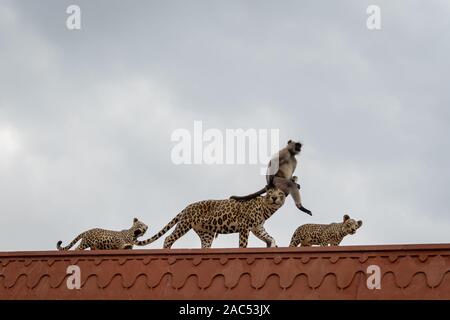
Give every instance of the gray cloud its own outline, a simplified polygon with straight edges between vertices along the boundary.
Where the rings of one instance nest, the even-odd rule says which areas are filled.
[[[135,1],[126,4],[119,1],[77,1],[82,9],[82,31],[68,31],[65,27],[65,10],[71,1],[47,1],[41,2],[2,1],[0,5],[0,172],[1,250],[26,250],[53,249],[57,240],[69,241],[79,232],[92,227],[123,229],[136,215],[150,225],[150,233],[155,232],[190,202],[250,192],[261,187],[265,179],[259,175],[259,166],[242,165],[228,166],[174,166],[170,160],[172,130],[183,127],[191,130],[194,120],[203,120],[205,128],[280,128],[281,139],[299,138],[306,144],[296,173],[301,178],[303,203],[315,213],[312,219],[297,211],[291,200],[265,225],[280,245],[286,245],[297,225],[309,222],[326,223],[340,220],[345,212],[365,221],[360,233],[344,240],[348,244],[447,242],[450,219],[447,213],[447,194],[450,184],[449,159],[449,68],[450,43],[448,39],[450,5],[445,1],[379,1],[382,11],[382,31],[371,32],[365,28],[367,1],[347,1],[324,4],[313,1],[286,1],[281,5],[271,1],[189,2]],[[199,240],[191,233],[176,243],[175,247],[199,247]],[[237,246],[237,234],[218,237],[215,246]],[[253,237],[249,245],[264,246]]]

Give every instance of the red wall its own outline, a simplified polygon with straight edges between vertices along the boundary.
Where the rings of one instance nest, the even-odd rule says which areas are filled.
[[[136,250],[128,251],[12,252],[0,253],[0,299],[450,299],[450,244],[428,245],[350,246],[335,247],[248,249]],[[80,289],[69,289],[67,285],[68,278],[67,269],[70,265],[78,266],[80,271]],[[367,278],[372,285],[376,283],[376,275],[371,275],[373,271],[367,269],[372,265],[379,268],[380,289],[368,289]]]

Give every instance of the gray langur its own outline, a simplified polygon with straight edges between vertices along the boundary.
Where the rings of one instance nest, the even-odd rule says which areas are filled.
[[[302,146],[300,142],[289,140],[286,147],[282,149],[273,157],[269,163],[266,178],[267,185],[265,187],[258,191],[249,195],[243,196],[233,196],[229,198],[240,201],[252,199],[266,192],[268,189],[273,187],[281,189],[286,195],[290,194],[292,197],[298,209],[310,215],[313,215],[311,211],[303,207],[299,190],[300,186],[297,182],[297,177],[293,175],[297,165],[296,155],[300,153]]]

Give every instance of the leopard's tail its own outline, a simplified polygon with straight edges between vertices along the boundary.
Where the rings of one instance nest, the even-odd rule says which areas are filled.
[[[84,232],[80,234],[69,244],[69,245],[65,247],[61,247],[62,242],[61,240],[57,242],[57,249],[61,251],[66,251],[70,249],[72,247],[83,237],[85,233]]]
[[[166,233],[176,224],[180,221],[181,215],[184,213],[182,212],[176,216],[162,229],[155,235],[152,237],[146,240],[141,241],[135,240],[134,244],[138,246],[144,246],[149,244],[155,241],[161,237]]]
[[[267,186],[265,186],[265,187],[258,191],[254,193],[244,196],[231,196],[230,199],[233,199],[239,201],[245,201],[250,199],[255,198],[260,195],[266,192],[267,190]]]

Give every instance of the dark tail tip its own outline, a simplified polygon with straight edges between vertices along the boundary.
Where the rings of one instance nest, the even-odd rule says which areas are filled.
[[[62,241],[61,240],[57,242],[57,249],[60,249],[61,247]]]
[[[243,202],[249,199],[248,198],[247,196],[242,197],[238,196],[232,196],[228,199],[234,200],[239,202]]]
[[[307,209],[302,206],[300,206],[299,209],[304,212],[311,216],[312,216],[312,212],[311,211]]]

